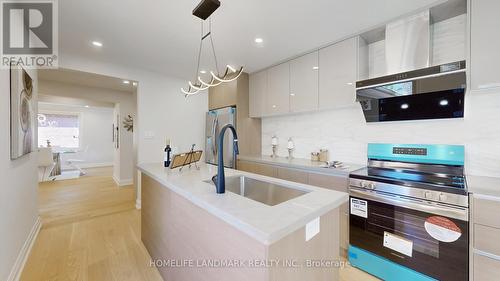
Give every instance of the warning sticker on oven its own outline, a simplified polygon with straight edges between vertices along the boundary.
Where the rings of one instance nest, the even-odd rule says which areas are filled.
[[[453,242],[457,240],[461,237],[462,233],[461,229],[452,221],[447,218],[439,216],[433,216],[426,219],[425,224],[424,222],[425,229],[430,236],[439,241],[448,243]]]
[[[403,254],[407,256],[412,257],[412,255],[413,241],[407,239],[393,234],[388,232],[384,231],[384,235],[383,246]]]
[[[350,198],[350,214],[366,218],[368,217],[367,202],[368,201],[358,199],[356,198]]]

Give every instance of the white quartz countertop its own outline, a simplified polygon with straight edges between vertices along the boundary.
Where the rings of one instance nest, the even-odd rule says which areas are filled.
[[[303,170],[307,170],[313,172],[326,174],[333,175],[348,176],[350,172],[357,170],[366,166],[366,165],[355,164],[349,163],[343,163],[343,167],[339,168],[325,168],[325,162],[316,161],[312,161],[308,159],[295,158],[289,159],[285,157],[274,157],[262,155],[238,155],[238,159],[240,160],[280,166],[288,168],[293,168]]]
[[[476,195],[491,196],[500,198],[500,178],[496,177],[477,176],[471,175],[467,175],[466,178],[468,191]]]
[[[214,185],[204,182],[211,179],[217,172],[217,167],[209,164],[199,164],[199,169],[185,167],[181,172],[177,169],[172,170],[164,167],[160,164],[141,164],[137,167],[144,173],[179,195],[260,242],[267,245],[272,244],[304,226],[316,218],[323,215],[348,201],[348,194],[307,185],[225,168],[225,176],[244,175],[256,179],[273,183],[292,188],[310,191],[303,195],[274,206],[269,206],[264,204],[227,191],[223,194],[217,194]]]

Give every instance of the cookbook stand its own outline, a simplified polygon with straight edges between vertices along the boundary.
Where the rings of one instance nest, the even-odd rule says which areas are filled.
[[[201,158],[203,151],[201,150],[194,150],[195,145],[193,144],[190,151],[186,153],[182,153],[173,155],[173,158],[170,167],[170,169],[174,169],[180,167],[179,171],[182,171],[183,167],[188,166],[189,166],[190,169],[193,163],[197,170],[200,167],[196,164]]]

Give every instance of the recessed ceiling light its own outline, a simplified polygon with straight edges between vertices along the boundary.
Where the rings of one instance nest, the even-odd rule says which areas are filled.
[[[406,103],[401,105],[401,109],[408,109],[409,107],[410,106]]]
[[[126,80],[124,80],[123,83],[126,84],[130,84],[130,81]]]
[[[290,96],[295,96],[295,94],[293,93],[291,93]]]
[[[315,66],[311,69],[316,70],[320,69],[319,68],[318,66]]]
[[[347,85],[351,85],[350,86],[354,84],[352,82],[348,82]]]
[[[255,40],[255,43],[261,44],[259,43],[263,43],[263,39],[261,38],[255,38],[254,42]]]
[[[272,108],[277,108],[277,106],[276,105],[272,105]]]
[[[201,70],[200,72],[201,74],[205,74],[208,73],[204,70]]]
[[[85,105],[86,109],[87,108],[91,107],[89,105]]]
[[[443,106],[447,106],[449,104],[448,100],[444,99],[440,101],[440,105]]]
[[[97,47],[101,47],[104,45],[102,43],[97,41],[93,41],[92,44]]]
[[[132,82],[133,86],[137,86],[137,82],[133,82],[133,84]]]

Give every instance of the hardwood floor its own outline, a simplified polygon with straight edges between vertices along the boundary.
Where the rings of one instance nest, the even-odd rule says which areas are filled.
[[[135,188],[132,186],[118,187],[113,180],[111,167],[87,169],[88,175],[76,179],[48,182],[41,183],[39,186],[39,210],[43,227],[45,228],[57,225],[124,211],[134,209],[135,207]]]
[[[87,176],[78,179],[43,183],[39,186],[39,195],[40,213],[43,225],[21,275],[21,281],[163,281],[156,268],[150,266],[150,257],[140,238],[140,211],[135,209],[135,191],[133,187],[118,187],[113,181],[110,168],[90,169]],[[372,281],[379,280],[354,268],[348,266],[340,270],[340,281]]]
[[[21,281],[43,281],[47,280],[68,281],[74,280],[85,281],[114,281],[131,280],[162,281],[157,269],[149,266],[150,256],[140,240],[140,211],[135,209],[135,190],[134,186],[118,187],[112,178],[112,168],[97,168],[87,170],[88,174],[78,179],[40,183],[39,188],[39,210],[42,221],[42,228],[33,247],[21,277]]]
[[[64,224],[42,229],[36,241],[21,277],[21,281],[70,281],[74,280],[83,281],[162,281],[157,269],[149,266],[150,256],[140,240],[140,210],[130,210],[122,212],[81,221]]]

